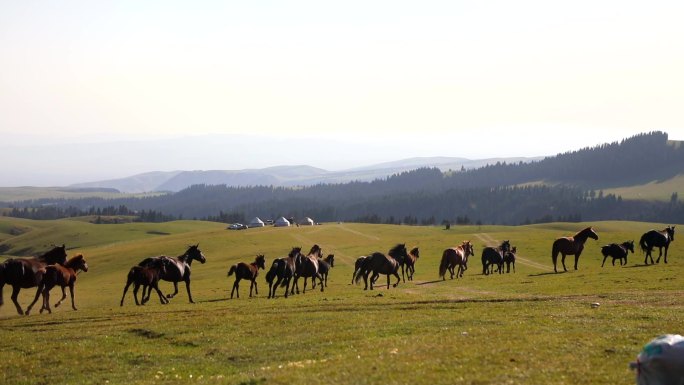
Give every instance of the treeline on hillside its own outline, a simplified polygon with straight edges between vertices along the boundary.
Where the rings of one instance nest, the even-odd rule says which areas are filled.
[[[160,212],[153,210],[144,210],[138,211],[130,209],[124,205],[117,206],[95,207],[92,206],[88,209],[81,209],[74,206],[62,207],[51,205],[46,206],[15,208],[3,213],[3,216],[37,220],[49,220],[89,216],[95,217],[94,223],[110,223],[101,219],[104,217],[110,217],[114,216],[123,217],[134,217],[133,221],[148,222],[162,222],[183,219],[172,215],[166,215]]]
[[[167,204],[167,211],[156,207],[138,210],[134,205],[133,212],[137,214],[144,210],[157,213],[167,220],[177,218],[203,219],[229,223],[257,216],[264,218],[275,218],[280,216],[300,218],[308,216],[318,221],[353,221],[377,223],[436,224],[448,221],[452,223],[521,224],[557,221],[626,220],[656,221],[678,223],[684,222],[684,205],[674,193],[670,202],[628,201],[611,194],[604,195],[602,191],[588,190],[566,186],[541,186],[451,189],[440,192],[417,191],[383,195],[361,199],[350,197],[346,199],[333,199],[329,197],[311,197],[292,195],[284,198],[278,197],[236,205],[230,205],[230,196],[235,190],[224,186],[197,186],[169,197],[177,199],[174,204]],[[201,202],[215,205],[211,215],[196,215],[207,208]],[[434,172],[431,170],[419,170],[404,174],[402,178]],[[194,196],[191,191],[202,192],[203,200],[187,199]],[[143,205],[143,199],[131,203]],[[73,208],[68,212],[79,212]],[[92,204],[91,200],[82,200]],[[92,214],[92,208],[86,211]]]
[[[151,210],[170,217],[230,221],[258,216],[267,218],[311,216],[318,221],[358,220],[367,222],[406,223],[459,222],[514,224],[559,220],[629,219],[680,223],[684,221],[681,204],[675,194],[670,203],[627,201],[612,195],[603,196],[600,190],[591,186],[630,184],[666,178],[684,172],[684,147],[667,143],[667,133],[651,132],[616,142],[557,155],[538,162],[513,164],[496,164],[474,170],[444,174],[436,168],[425,168],[394,175],[380,180],[339,184],[323,184],[297,189],[267,186],[243,187],[228,187],[224,185],[195,185],[176,193],[152,197],[109,199],[98,198],[72,199],[45,199],[6,204],[10,207],[75,207],[81,211],[100,207],[124,205],[134,211]],[[536,181],[557,182],[554,187],[541,186],[511,187],[527,182]]]

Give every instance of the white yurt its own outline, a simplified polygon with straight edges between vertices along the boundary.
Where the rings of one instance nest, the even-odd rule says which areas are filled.
[[[316,223],[309,217],[305,217],[302,221],[299,222],[300,225],[307,226],[312,226]]]
[[[280,217],[274,222],[274,226],[277,227],[286,227],[291,225],[289,221],[285,218],[284,217]]]
[[[258,217],[256,217],[252,219],[248,226],[251,228],[254,227],[264,227],[265,225],[265,223]]]

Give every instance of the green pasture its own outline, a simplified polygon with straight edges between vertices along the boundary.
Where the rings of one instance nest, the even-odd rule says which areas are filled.
[[[0,384],[121,384],[168,383],[227,384],[291,384],[304,382],[334,384],[634,384],[634,373],[627,367],[647,341],[662,333],[683,333],[681,315],[684,308],[684,244],[675,233],[668,264],[643,266],[643,254],[630,255],[628,266],[601,266],[600,245],[638,239],[644,231],[669,225],[631,222],[561,223],[513,227],[493,226],[420,227],[342,223],[327,223],[316,227],[262,228],[228,232],[223,224],[193,221],[97,225],[80,220],[32,221],[0,217],[0,253],[7,257],[39,254],[54,244],[66,244],[70,256],[83,253],[91,269],[78,277],[75,312],[68,301],[50,314],[17,315],[9,297],[11,289],[4,287],[4,306],[0,307]],[[266,255],[268,269],[273,258],[285,256],[293,245],[308,249],[314,244],[321,245],[325,254],[336,254],[326,291],[313,290],[286,298],[266,299],[265,270],[258,276],[259,295],[249,299],[249,282],[242,281],[239,299],[229,300],[233,277],[225,277],[229,266],[240,261],[251,262],[257,253]],[[164,306],[154,296],[146,306],[135,306],[130,290],[123,307],[118,306],[128,269],[146,256],[182,254],[188,245],[198,243],[208,263],[192,265],[192,291],[196,304],[188,303],[184,285],[179,285],[179,295]],[[374,251],[385,252],[398,242],[421,248],[414,281],[387,290],[382,275],[374,291],[363,291],[363,286],[350,284],[355,258]],[[572,271],[573,258],[567,258],[568,273],[553,274],[550,253],[551,244],[556,237],[570,235],[588,225],[594,226],[601,239],[588,241],[577,271]],[[519,250],[515,273],[483,277],[479,258],[482,247],[507,239]],[[476,253],[463,279],[443,281],[437,277],[441,251],[464,240],[474,241]],[[35,290],[23,290],[19,301],[25,309]],[[160,284],[166,294],[173,289],[169,282]]]

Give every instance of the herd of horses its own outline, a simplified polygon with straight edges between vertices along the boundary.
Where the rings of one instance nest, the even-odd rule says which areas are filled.
[[[88,266],[83,255],[79,254],[67,260],[66,245],[54,247],[42,255],[30,258],[10,258],[0,264],[0,306],[3,306],[3,289],[5,284],[12,286],[11,298],[19,315],[28,315],[42,294],[41,313],[46,310],[51,313],[49,302],[51,289],[58,285],[62,290],[62,297],[54,306],[58,307],[66,297],[66,287],[70,290],[72,309],[77,310],[74,301],[74,287],[78,273],[88,271]],[[133,294],[136,305],[145,304],[150,298],[152,290],[156,291],[162,304],[168,303],[178,292],[178,283],[184,281],[190,303],[194,303],[190,288],[191,263],[196,260],[203,264],[207,260],[197,244],[189,247],[183,254],[176,257],[160,256],[145,258],[129,270],[120,305],[123,306],[125,297],[130,285],[134,285]],[[306,255],[302,253],[302,247],[293,247],[286,257],[274,259],[265,277],[269,287],[268,298],[276,298],[276,289],[284,287],[284,298],[299,292],[299,277],[304,279],[302,292],[306,293],[307,279],[311,279],[313,289],[317,279],[322,293],[327,285],[328,272],[334,265],[334,254],[329,254],[325,259],[320,245],[314,245]],[[420,256],[418,246],[408,251],[405,244],[397,244],[386,254],[377,252],[357,258],[352,278],[352,283],[364,282],[364,290],[372,290],[380,275],[386,275],[388,290],[391,284],[390,276],[396,277],[395,287],[402,281],[413,280],[417,260]],[[587,227],[573,236],[557,238],[553,243],[551,254],[555,272],[557,272],[557,259],[561,254],[561,264],[566,272],[565,258],[569,255],[574,255],[574,270],[578,269],[578,261],[588,238],[598,240],[598,235],[592,227]],[[663,256],[666,264],[669,244],[674,240],[675,226],[669,226],[661,231],[651,230],[642,235],[638,244],[645,255],[644,265],[658,263]],[[463,277],[470,257],[476,255],[471,241],[463,241],[460,245],[444,249],[439,267],[439,277],[445,280],[447,271],[452,279]],[[484,247],[482,253],[483,276],[497,272],[503,275],[505,263],[509,274],[512,265],[514,273],[517,249],[506,240],[496,247]],[[266,261],[264,255],[257,255],[253,263],[242,262],[229,267],[228,276],[236,275],[231,292],[231,300],[235,294],[239,299],[239,281],[250,280],[250,295],[258,294],[257,281],[259,270],[265,270]],[[634,240],[619,244],[613,243],[600,248],[604,258],[601,267],[609,257],[620,261],[620,265],[627,264],[627,256],[630,251],[634,254]],[[34,299],[24,312],[17,299],[20,289],[37,287]],[[174,283],[174,293],[164,296],[158,285],[161,280]],[[659,248],[659,255],[654,263],[652,253],[654,248]],[[143,288],[140,302],[138,296],[139,287]]]

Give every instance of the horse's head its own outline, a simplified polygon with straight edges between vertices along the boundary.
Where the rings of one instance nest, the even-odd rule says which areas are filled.
[[[625,249],[631,251],[633,254],[634,252],[634,241],[632,240],[633,241],[625,242],[623,243],[623,247],[625,247]]]
[[[313,255],[313,256],[318,258],[322,257],[322,250],[319,245],[315,244],[314,244],[310,250],[309,254],[307,255]]]
[[[410,254],[414,256],[415,258],[419,258],[419,249],[418,247],[414,247],[410,252]]]
[[[301,253],[301,247],[293,247],[289,254],[287,255],[291,258],[297,258]]]
[[[506,252],[510,251],[510,244],[509,240],[504,240],[500,246],[501,251],[505,253]]]
[[[517,247],[515,246],[513,246],[510,251],[511,253],[516,254],[517,252]]]
[[[599,238],[597,234],[593,228],[594,227],[591,227],[587,228],[588,232],[587,234],[589,238],[591,238],[595,240],[598,240]]]
[[[258,254],[255,260],[255,261],[257,268],[260,268],[265,270],[265,256],[261,254],[259,256]]]
[[[675,227],[673,224],[672,226],[668,226],[666,230],[671,241],[674,241],[674,237]]]
[[[62,246],[56,246],[38,258],[44,261],[48,264],[57,264],[64,265],[66,262],[67,255],[64,243]]]
[[[330,267],[334,267],[334,254],[330,254],[326,257],[325,261],[329,264],[330,264]]]
[[[189,247],[185,254],[190,260],[197,260],[201,263],[204,264],[206,261],[206,259],[202,252],[199,248],[199,244],[195,244],[197,245],[189,246]]]
[[[69,267],[73,269],[75,271],[81,270],[85,272],[89,271],[88,270],[88,266],[82,254],[78,254],[65,263],[64,267]]]

